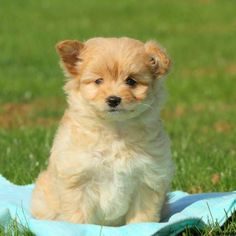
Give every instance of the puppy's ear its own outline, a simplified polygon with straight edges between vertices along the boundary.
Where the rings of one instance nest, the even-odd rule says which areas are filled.
[[[61,59],[62,65],[66,73],[67,74],[71,77],[74,77],[78,75],[78,72],[77,63],[80,59],[79,56],[81,52],[81,51],[84,47],[84,44],[76,40],[66,40],[60,42],[56,45],[56,49]]]
[[[171,61],[169,57],[167,55],[164,49],[159,46],[156,42],[152,41],[149,41],[145,43],[145,50],[148,55],[149,59],[149,65],[151,68],[155,77],[158,78],[159,78],[165,75],[170,69],[171,65]]]

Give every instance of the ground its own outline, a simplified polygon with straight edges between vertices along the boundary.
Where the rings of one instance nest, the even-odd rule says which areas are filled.
[[[0,27],[0,69],[0,173],[15,183],[20,184],[27,184],[33,182],[40,171],[45,167],[55,131],[66,104],[62,88],[64,81],[64,77],[58,65],[58,58],[55,52],[54,45],[59,41],[65,39],[78,39],[82,41],[95,36],[128,36],[143,40],[154,39],[160,42],[167,50],[173,62],[173,66],[166,83],[169,97],[162,114],[166,128],[171,138],[173,157],[176,164],[176,173],[173,185],[173,190],[178,189],[192,193],[236,190],[235,180],[236,176],[236,151],[235,147],[236,133],[236,95],[235,91],[236,85],[236,19],[235,10],[236,4],[233,0],[223,1],[205,0],[191,1],[163,0],[159,1],[149,0],[136,2],[132,0],[124,0],[112,2],[105,0],[78,1],[74,0],[68,1],[59,0],[35,1],[31,0],[19,1],[2,0],[0,11],[1,18]],[[227,227],[236,231],[235,219]],[[206,232],[213,234],[221,230],[216,227]],[[222,229],[226,234],[228,229]]]

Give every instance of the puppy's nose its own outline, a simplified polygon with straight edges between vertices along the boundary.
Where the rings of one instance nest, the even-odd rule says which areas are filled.
[[[121,102],[121,98],[116,96],[111,96],[107,97],[106,101],[107,103],[110,107],[114,107],[118,106]]]

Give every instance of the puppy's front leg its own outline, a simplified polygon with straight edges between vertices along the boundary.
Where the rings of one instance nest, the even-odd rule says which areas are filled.
[[[164,200],[165,200],[165,195],[162,193],[155,192],[155,191],[143,183],[140,187],[132,200],[132,203],[130,208],[126,216],[126,224],[142,222],[159,222],[160,220],[160,216]]]
[[[42,219],[55,220],[57,217],[59,213],[59,199],[55,191],[55,185],[53,177],[50,173],[49,171],[45,171],[41,173],[37,179],[35,187],[32,194],[31,211],[32,215],[36,218],[38,219]]]

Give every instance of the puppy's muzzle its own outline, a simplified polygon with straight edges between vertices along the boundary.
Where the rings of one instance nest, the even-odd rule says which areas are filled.
[[[109,106],[110,107],[114,108],[118,106],[121,102],[121,98],[116,96],[110,96],[106,98],[106,102]]]

